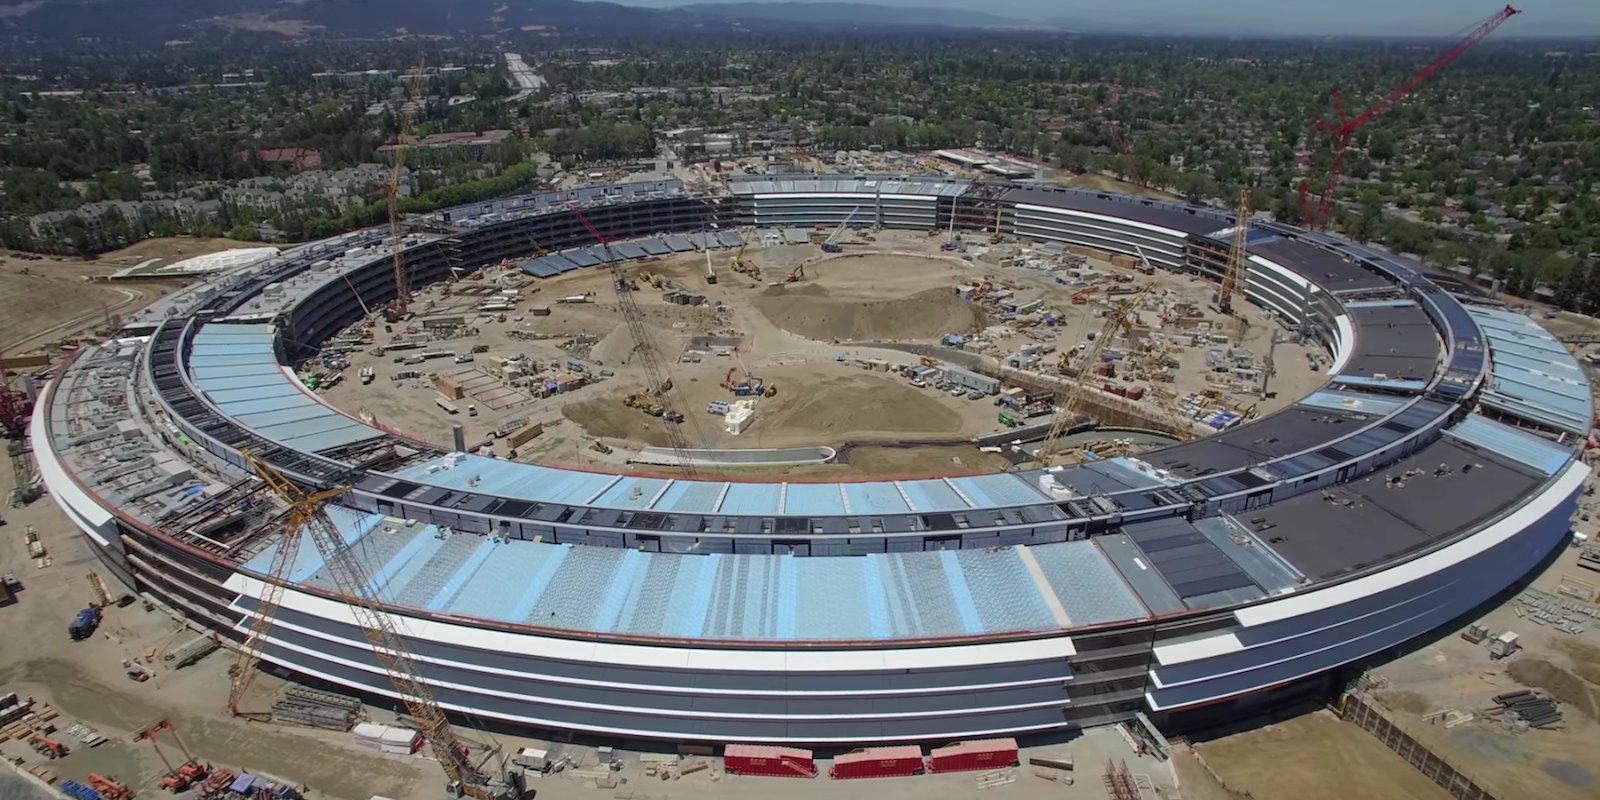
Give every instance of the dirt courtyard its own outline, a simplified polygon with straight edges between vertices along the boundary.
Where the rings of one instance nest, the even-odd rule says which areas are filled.
[[[1450,796],[1365,731],[1323,710],[1259,729],[1196,745],[1193,750],[1227,788],[1260,800],[1350,800],[1354,798],[1406,798],[1410,800],[1446,800]]]

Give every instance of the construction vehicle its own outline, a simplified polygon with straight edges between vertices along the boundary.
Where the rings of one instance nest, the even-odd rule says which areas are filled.
[[[124,784],[107,777],[92,772],[88,774],[89,787],[100,794],[101,800],[126,800],[134,795],[132,790]]]
[[[161,781],[161,786],[174,793],[183,792],[192,785],[205,779],[210,769],[193,756],[179,736],[175,728],[169,720],[163,719],[135,734],[133,738],[137,741],[149,741],[167,770]],[[163,731],[167,732],[184,757],[184,761],[175,766],[161,748],[157,736]]]
[[[1076,291],[1070,298],[1070,302],[1075,305],[1082,305],[1087,303],[1088,299],[1100,291],[1097,286],[1089,286]]]
[[[1036,464],[1047,467],[1057,453],[1060,439],[1070,426],[1076,415],[1076,411],[1094,377],[1094,365],[1100,362],[1102,355],[1116,334],[1155,288],[1157,284],[1150,282],[1109,312],[1104,325],[1081,356],[1082,361],[1076,368],[1079,374],[1073,381],[1070,389],[1056,402],[1052,424],[1035,455]]]
[[[745,273],[745,264],[744,257],[749,243],[741,243],[737,252],[730,258],[729,265],[730,269],[737,273]]]
[[[1302,222],[1307,228],[1315,230],[1326,227],[1342,169],[1342,163],[1350,141],[1355,133],[1409,94],[1475,44],[1487,36],[1511,17],[1522,12],[1509,5],[1505,7],[1479,24],[1465,37],[1359,115],[1353,118],[1347,117],[1339,88],[1334,86],[1330,91],[1337,118],[1336,122],[1315,120],[1313,127],[1332,136],[1332,158],[1326,176],[1319,206],[1315,209],[1311,208],[1308,182],[1303,178],[1298,189]]]
[[[54,759],[64,757],[70,753],[69,749],[59,741],[42,734],[35,734],[29,737],[28,743],[34,750],[48,759]]]
[[[823,241],[820,245],[821,250],[825,253],[838,253],[842,249],[839,243],[844,231],[861,207],[858,206],[853,208],[847,216],[833,232],[828,238]]]
[[[98,607],[90,606],[80,611],[69,626],[69,635],[72,640],[77,641],[86,639],[93,635],[101,620],[101,612]]]
[[[786,283],[792,283],[797,282],[805,278],[805,269],[803,263],[792,270],[787,276],[785,280]]]
[[[385,201],[389,221],[395,290],[395,297],[387,309],[386,316],[391,321],[403,320],[408,312],[410,303],[409,278],[404,257],[404,230],[398,201],[400,184],[411,142],[415,110],[421,102],[425,65],[425,55],[420,57],[410,82],[409,101],[401,110],[396,146],[393,152],[390,176],[385,188]]]
[[[664,280],[662,276],[656,273],[647,272],[640,275],[640,278],[653,288],[660,289],[664,286]]]
[[[714,269],[709,248],[706,251],[706,265],[705,280],[708,285],[715,285],[718,281],[717,275]]]
[[[683,422],[684,416],[673,409],[664,392],[671,387],[671,379],[657,357],[657,350],[643,316],[634,299],[632,291],[622,279],[620,260],[614,258],[609,261],[612,280],[622,314],[651,385],[662,387],[661,403],[664,417],[674,422]],[[689,479],[697,476],[698,471],[689,453],[688,440],[677,425],[667,428],[669,442],[677,459],[679,467]],[[573,209],[572,214],[610,255],[611,243],[579,209]]]
[[[327,514],[326,506],[332,499],[350,490],[350,486],[339,484],[315,491],[304,490],[247,450],[241,453],[269,490],[289,506],[283,517],[283,540],[297,540],[304,534],[314,543],[336,588],[367,640],[373,657],[389,678],[395,694],[403,703],[411,723],[427,742],[447,778],[446,790],[454,797],[470,797],[476,800],[512,800],[518,793],[504,779],[488,774],[481,766],[487,759],[474,764],[470,752],[456,733],[423,677],[415,656],[376,594],[378,585]],[[270,618],[263,629],[270,629]]]
[[[1003,239],[1001,224],[1001,218],[1002,208],[997,206],[995,214],[995,219],[991,235],[989,239],[990,244],[999,244]]]
[[[623,401],[626,406],[639,409],[652,416],[660,417],[665,413],[665,409],[650,393],[641,391],[627,396]]]

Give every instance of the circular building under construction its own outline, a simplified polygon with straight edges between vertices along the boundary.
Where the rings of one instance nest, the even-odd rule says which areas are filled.
[[[421,287],[510,259],[542,278],[666,254],[735,248],[776,230],[843,225],[989,235],[1108,251],[1163,270],[1219,281],[1324,353],[1323,386],[1275,413],[1150,453],[1062,467],[942,478],[813,482],[605,473],[490,458],[402,435],[329,405],[290,369],[395,294],[386,230],[363,231],[316,243],[184,289],[126,325],[117,338],[83,349],[44,391],[31,424],[35,452],[50,493],[90,540],[108,572],[188,618],[243,642],[267,595],[279,607],[260,641],[265,662],[302,677],[370,696],[398,696],[345,593],[377,598],[439,706],[503,724],[633,739],[845,745],[1023,735],[1143,718],[1167,732],[1330,691],[1351,665],[1430,634],[1518,581],[1564,541],[1587,468],[1576,456],[1590,421],[1589,386],[1569,352],[1529,318],[1454,297],[1409,262],[1330,236],[1267,222],[1247,222],[1241,269],[1227,267],[1237,221],[1228,211],[1092,192],[928,177],[734,178],[726,194],[696,197],[671,180],[509,198],[427,215],[403,241],[409,284]],[[306,539],[285,559],[282,508],[265,495],[246,454],[309,491],[349,486],[326,508],[332,545]],[[616,242],[595,247],[589,224]]]

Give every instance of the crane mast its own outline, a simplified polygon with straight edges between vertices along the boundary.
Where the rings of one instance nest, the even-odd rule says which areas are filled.
[[[1250,202],[1250,190],[1247,186],[1242,192],[1230,249],[1217,297],[1218,310],[1225,315],[1231,315],[1233,311],[1231,305],[1232,296],[1243,277],[1249,228]]]
[[[283,476],[276,469],[246,452],[247,462],[267,486],[289,506],[284,534],[287,541],[308,534],[378,661],[447,776],[452,794],[484,800],[506,800],[506,787],[494,784],[473,762],[423,678],[417,660],[376,596],[377,586],[326,513],[327,502],[349,490],[346,485],[309,493]]]
[[[1088,373],[1109,345],[1110,341],[1144,300],[1155,290],[1156,284],[1152,282],[1143,286],[1132,296],[1109,311],[1105,323],[1084,355],[1081,368],[1072,385],[1058,403],[1052,424],[1035,456],[1035,461],[1041,466],[1049,466],[1050,460],[1058,451],[1059,440],[1066,431],[1084,396],[1090,381]]]
[[[409,280],[403,253],[404,249],[402,217],[398,204],[399,186],[411,143],[413,120],[416,106],[420,103],[424,76],[425,56],[421,56],[409,83],[409,102],[401,110],[396,147],[393,152],[393,160],[389,180],[386,186],[386,204],[390,228],[395,293],[392,318],[399,319],[405,315],[410,304]]]
[[[608,253],[611,276],[623,315],[647,375],[651,391],[657,393],[659,402],[667,414],[676,414],[668,396],[671,380],[657,358],[651,336],[644,322],[643,316],[633,297],[632,291],[622,271],[621,262],[611,251],[611,240],[600,232],[580,210],[573,208],[572,214]],[[681,429],[681,424],[668,421],[665,425],[669,441],[680,467],[687,476],[694,477],[698,474],[689,452],[689,444]]]
[[[1336,85],[1330,91],[1338,121],[1316,120],[1313,124],[1316,129],[1327,132],[1332,138],[1332,158],[1318,207],[1311,213],[1308,181],[1302,180],[1299,189],[1302,219],[1308,228],[1319,229],[1326,227],[1342,165],[1351,137],[1359,130],[1416,89],[1511,17],[1523,12],[1508,5],[1476,26],[1469,34],[1356,117],[1347,117],[1340,90]]]

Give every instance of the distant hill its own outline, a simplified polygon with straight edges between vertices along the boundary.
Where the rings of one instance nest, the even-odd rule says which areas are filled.
[[[95,38],[134,42],[188,39],[221,31],[252,32],[298,38],[312,36],[375,38],[404,33],[441,36],[502,34],[543,29],[569,34],[651,35],[731,26],[720,17],[706,18],[675,10],[637,8],[609,2],[579,2],[575,0],[21,0],[0,0],[0,36],[18,36],[44,41]]]
[[[800,25],[840,25],[862,27],[926,27],[1035,29],[1043,27],[1039,23],[963,9],[907,6],[893,6],[840,2],[731,2],[727,3],[702,3],[678,6],[680,10],[708,17],[720,17],[732,20],[762,20]]]

